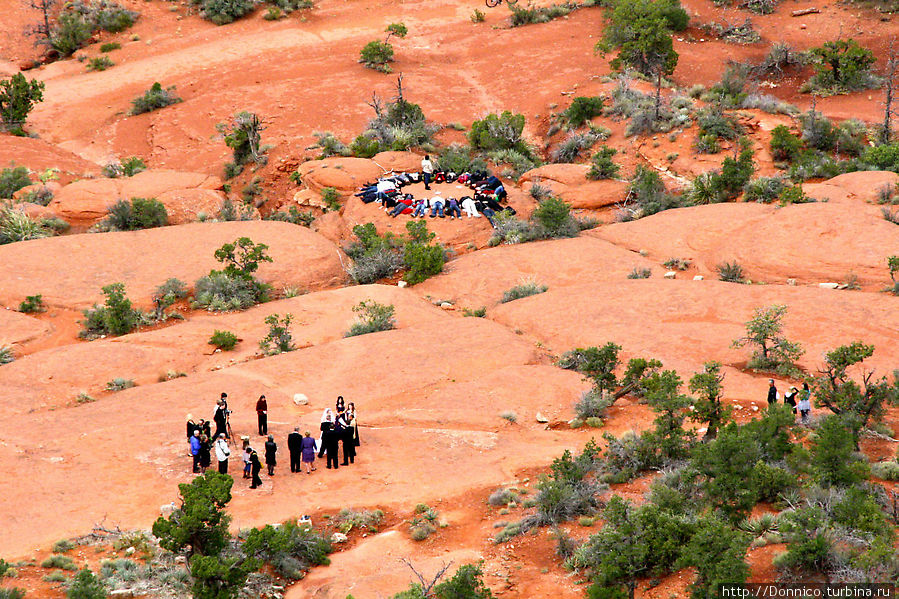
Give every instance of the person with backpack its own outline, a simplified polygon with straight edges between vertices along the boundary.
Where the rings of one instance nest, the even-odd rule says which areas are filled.
[[[425,155],[425,156],[421,163],[422,177],[424,184],[425,190],[430,190],[430,183],[432,179],[434,171],[434,166],[430,159],[429,155]]]
[[[215,442],[215,452],[218,464],[218,472],[222,474],[227,474],[228,470],[228,461],[231,453],[224,435],[219,435]]]
[[[265,459],[268,475],[273,476],[276,463],[277,444],[275,443],[272,435],[268,435],[267,441],[265,443]]]

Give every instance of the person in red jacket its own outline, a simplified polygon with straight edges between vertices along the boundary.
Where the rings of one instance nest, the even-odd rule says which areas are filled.
[[[258,421],[258,433],[261,437],[267,435],[267,402],[265,396],[261,395],[256,405],[256,409]]]

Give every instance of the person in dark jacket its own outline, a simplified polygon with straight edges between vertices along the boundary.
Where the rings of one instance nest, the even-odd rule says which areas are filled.
[[[250,459],[252,479],[250,488],[254,489],[259,487],[263,484],[259,475],[261,470],[261,463],[258,455],[256,451],[252,449]]]
[[[267,435],[267,402],[265,396],[261,395],[257,402],[256,407],[258,426],[258,431],[261,436]]]
[[[208,438],[213,439],[211,432],[211,426],[210,422],[206,420],[201,418],[198,425],[201,434],[205,434]]]
[[[225,403],[220,399],[217,403],[214,413],[214,417],[213,420],[215,424],[215,430],[212,438],[217,438],[221,434],[225,434],[227,439],[227,419]]]
[[[343,454],[343,465],[346,466],[350,463],[354,463],[356,452],[356,448],[354,431],[354,427],[347,423],[347,425],[341,429],[340,437]]]
[[[205,435],[201,434],[199,438],[200,442],[199,454],[200,460],[200,468],[202,473],[204,473],[211,463],[211,444],[209,438]]]
[[[302,441],[301,449],[302,451],[302,462],[306,467],[306,473],[308,474],[317,469],[314,467],[315,453],[315,447],[316,443],[314,438],[312,438],[310,432],[306,431]]]
[[[277,444],[274,441],[272,435],[268,435],[268,439],[265,444],[265,460],[267,467],[268,476],[273,476],[276,463]]]
[[[331,469],[333,464],[334,469],[338,469],[338,457],[340,434],[333,427],[329,421],[321,424],[323,428],[322,435],[322,442],[321,449],[318,456],[320,458],[327,454],[327,468]]]
[[[769,386],[767,398],[768,405],[772,405],[776,403],[778,394],[776,388],[774,379],[769,379]]]
[[[299,432],[299,427],[296,427],[293,432],[288,435],[287,441],[290,459],[290,471],[293,473],[301,472],[302,435]]]
[[[194,431],[200,430],[197,424],[193,419],[192,415],[188,414],[186,418],[186,436],[188,444],[189,455],[193,455],[191,444],[192,444],[191,440],[193,436]]]

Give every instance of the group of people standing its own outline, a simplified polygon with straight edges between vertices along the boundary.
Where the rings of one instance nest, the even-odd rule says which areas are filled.
[[[800,415],[802,424],[807,424],[809,415],[811,410],[811,391],[808,383],[803,383],[803,387],[801,391],[795,386],[791,386],[788,391],[783,394],[783,403],[791,406],[794,414],[799,413]],[[767,400],[769,405],[776,404],[780,396],[775,383],[774,379],[769,379],[769,386]]]
[[[344,466],[354,463],[359,440],[355,406],[352,402],[346,404],[343,397],[339,395],[333,411],[329,407],[324,411],[320,425],[321,435],[319,439],[314,438],[308,430],[302,436],[298,426],[288,435],[287,443],[292,473],[311,472],[316,470],[314,463],[317,454],[319,458],[327,456],[327,469],[338,468],[338,457],[342,445]],[[227,394],[223,392],[221,397],[216,403],[213,420],[216,426],[215,433],[210,433],[211,423],[204,419],[196,421],[188,413],[186,429],[190,454],[193,460],[193,473],[203,473],[211,464],[211,458],[214,451],[220,473],[227,474],[231,452],[229,442],[231,438],[230,425],[230,411],[227,405]],[[262,394],[256,404],[258,434],[266,437],[263,454],[268,476],[273,476],[277,461],[278,447],[272,434],[268,434],[268,409],[266,397]],[[250,489],[262,486],[261,472],[262,464],[259,454],[251,445],[249,436],[242,436],[243,479],[251,479]]]

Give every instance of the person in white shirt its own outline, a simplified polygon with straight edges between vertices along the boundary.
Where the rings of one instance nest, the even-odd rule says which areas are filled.
[[[220,434],[215,443],[215,452],[218,463],[218,472],[222,474],[227,474],[228,468],[228,460],[231,453],[226,440],[224,434]]]
[[[469,218],[473,217],[478,217],[480,216],[477,211],[474,200],[470,197],[464,197],[461,203],[462,210],[467,214]]]
[[[431,208],[430,217],[432,218],[438,215],[439,212],[439,218],[444,218],[444,199],[438,195],[434,195],[430,200],[430,204]],[[441,192],[435,192],[439,194]]]
[[[425,156],[421,163],[421,167],[424,185],[426,190],[430,190],[430,184],[434,171],[434,167],[428,155]]]

